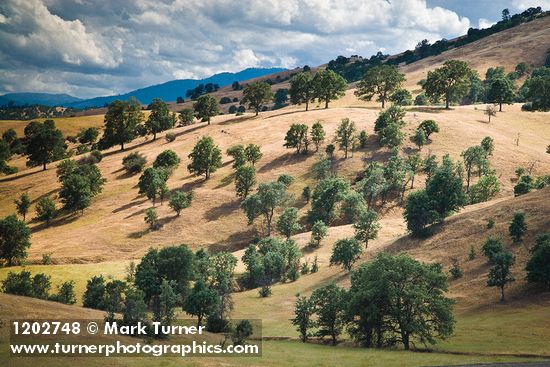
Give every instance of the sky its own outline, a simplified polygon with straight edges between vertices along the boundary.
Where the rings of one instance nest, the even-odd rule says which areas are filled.
[[[122,93],[135,89],[175,79],[202,78],[223,71],[235,72],[250,67],[291,67],[323,64],[339,55],[357,54],[368,57],[380,50],[389,55],[413,48],[422,38],[434,41],[443,38],[452,38],[465,33],[469,27],[487,27],[500,19],[502,9],[509,8],[512,15],[531,6],[542,6],[545,10],[550,9],[550,0],[252,0],[0,0],[0,94],[12,92],[35,92],[64,93],[83,98]]]

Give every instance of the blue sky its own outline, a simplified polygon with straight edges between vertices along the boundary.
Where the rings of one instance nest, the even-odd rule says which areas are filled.
[[[29,91],[71,94],[80,97],[89,97],[127,92],[133,89],[174,79],[205,77],[221,71],[238,71],[248,67],[289,67],[322,64],[339,55],[358,54],[368,56],[380,50],[391,54],[411,48],[423,38],[434,41],[443,37],[451,38],[465,33],[469,27],[487,26],[500,19],[501,10],[508,7],[513,14],[535,5],[550,10],[550,0],[277,0],[23,0],[0,0],[0,93]]]

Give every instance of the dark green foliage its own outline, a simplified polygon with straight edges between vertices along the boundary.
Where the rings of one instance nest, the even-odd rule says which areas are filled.
[[[285,138],[285,142],[284,146],[289,149],[296,149],[298,155],[300,153],[306,154],[308,151],[309,142],[308,131],[308,126],[304,124],[292,124],[290,128],[287,132]]]
[[[76,282],[72,281],[66,281],[61,284],[57,289],[57,293],[50,296],[49,300],[53,301],[71,305],[76,303],[76,296],[74,288]]]
[[[175,319],[175,314],[174,309],[176,306],[181,304],[181,297],[175,290],[176,285],[174,281],[163,279],[160,288],[160,293],[157,300],[153,306],[153,321],[161,323],[159,325],[167,326],[171,325]],[[169,335],[156,335],[160,338],[165,338]]]
[[[232,157],[234,161],[233,160],[233,165],[232,165],[234,169],[237,169],[245,164],[247,160],[247,156],[246,155],[244,146],[240,144],[236,145],[234,145],[227,149],[226,154]]]
[[[513,240],[513,241],[517,243],[521,241],[527,230],[527,226],[525,222],[525,213],[521,212],[515,212],[512,220],[509,226],[509,233]]]
[[[30,246],[31,231],[23,221],[18,220],[15,215],[10,215],[0,220],[0,259],[6,262],[7,266],[11,266],[19,264],[27,257],[27,250]]]
[[[158,169],[162,168],[168,170],[166,171],[171,172],[179,166],[180,159],[176,153],[172,150],[165,150],[158,155],[153,163],[153,167]]]
[[[275,109],[284,107],[289,98],[288,95],[288,89],[284,88],[280,88],[275,92],[274,99],[275,102],[274,107]]]
[[[486,224],[487,229],[489,229],[493,228],[495,223],[493,218],[489,218],[487,222],[487,226]]]
[[[176,140],[176,134],[171,132],[169,132],[165,134],[165,139],[167,143],[168,143],[172,142]]]
[[[228,110],[228,113],[233,114],[237,113],[237,106],[235,105],[231,105]]]
[[[192,279],[194,267],[193,261],[194,257],[193,253],[184,245],[178,246],[166,247],[159,250],[155,249],[151,249],[142,257],[141,261],[137,266],[135,274],[135,283],[136,287],[143,291],[145,296],[145,302],[149,305],[158,301],[158,297],[161,292],[161,288],[162,280],[173,281],[174,290],[177,294],[182,295],[186,294],[190,280]]]
[[[426,95],[426,94],[422,92],[415,97],[414,101],[414,105],[417,106],[424,106],[429,104],[429,99]]]
[[[311,296],[311,300],[317,317],[317,324],[318,329],[315,335],[321,338],[328,336],[331,338],[332,345],[336,345],[337,340],[343,329],[344,323],[345,299],[345,291],[337,286],[333,282],[323,287],[314,290]]]
[[[470,250],[468,256],[468,260],[472,261],[473,260],[476,258],[476,253],[475,249],[473,245],[471,245]]]
[[[377,118],[375,122],[374,131],[378,133],[392,123],[398,124],[398,125],[402,126],[406,125],[403,119],[406,113],[404,109],[398,106],[392,106],[387,109],[382,111]]]
[[[246,160],[254,166],[261,158],[263,154],[261,153],[260,146],[253,144],[249,144],[245,149]]]
[[[114,101],[109,105],[108,110],[105,116],[105,125],[103,135],[99,143],[102,150],[116,145],[120,145],[122,151],[124,148],[124,144],[132,141],[137,136],[138,127],[142,124],[144,117],[141,110],[141,106],[137,100],[131,99],[130,101],[126,102],[118,100]]]
[[[325,108],[328,108],[329,102],[344,96],[347,88],[347,84],[344,78],[332,71],[332,70],[319,70],[315,75],[312,82],[313,83],[314,97],[320,102],[325,102]]]
[[[430,135],[434,133],[438,133],[440,130],[438,124],[433,120],[424,120],[419,124],[418,128],[423,130],[425,133],[427,138],[429,139]]]
[[[87,281],[86,290],[83,296],[83,307],[102,310],[105,307],[104,302],[106,287],[105,283],[105,279],[101,276],[94,276]]]
[[[491,171],[490,173],[481,177],[478,182],[471,186],[468,194],[469,196],[469,202],[473,204],[487,201],[493,198],[500,190],[500,184],[497,177],[495,172]]]
[[[365,130],[361,130],[358,136],[359,143],[359,147],[362,149],[366,148],[368,136],[366,131]]]
[[[278,219],[276,225],[277,231],[288,239],[295,233],[299,231],[302,227],[299,225],[298,208],[290,207],[285,209]]]
[[[17,213],[23,217],[23,221],[25,221],[26,215],[28,212],[30,208],[31,202],[29,195],[26,193],[22,193],[19,197],[19,198],[14,200],[15,206],[16,204],[16,209]]]
[[[328,144],[325,149],[325,151],[329,159],[332,159],[335,150],[335,146],[332,144]]]
[[[144,221],[148,224],[150,229],[152,230],[156,230],[160,228],[160,225],[158,221],[158,215],[157,211],[153,208],[149,208],[145,210],[145,212]]]
[[[466,202],[466,196],[462,187],[463,175],[460,164],[453,162],[448,155],[445,155],[441,166],[436,169],[431,177],[426,181],[426,193],[432,203],[432,207],[438,214],[441,221],[453,212],[464,206]]]
[[[82,144],[94,144],[96,141],[99,135],[99,129],[94,127],[90,127],[80,131],[78,135],[78,141]]]
[[[146,122],[145,123],[145,127],[148,133],[153,135],[153,140],[157,140],[156,139],[157,134],[163,131],[168,130],[173,128],[176,122],[176,117],[175,113],[170,113],[169,109],[167,104],[160,99],[156,98],[155,97],[149,106],[151,112]]]
[[[170,208],[171,208],[176,212],[177,216],[181,216],[180,215],[181,210],[188,208],[191,204],[192,199],[193,197],[193,193],[191,192],[186,193],[182,191],[178,191],[171,195],[169,203]]]
[[[271,286],[267,285],[264,285],[259,289],[258,294],[260,298],[266,298],[272,295],[272,291]]]
[[[185,126],[193,124],[195,117],[193,109],[189,108],[186,108],[181,111],[180,110],[179,121],[180,125]]]
[[[331,159],[319,157],[317,161],[313,164],[312,168],[312,172],[314,177],[319,180],[325,179],[331,176],[332,174],[332,163]],[[331,147],[334,148],[334,146]]]
[[[283,184],[286,188],[290,187],[290,186],[294,181],[294,177],[290,176],[292,175],[285,174],[281,174],[277,179],[277,182],[279,182]]]
[[[273,217],[277,208],[284,206],[290,201],[291,197],[286,191],[285,185],[279,182],[272,182],[268,183],[260,183],[260,184],[256,193],[248,197],[241,203],[241,207],[247,216],[249,225],[252,224],[255,219],[261,216],[264,218],[266,227],[266,235],[269,237],[271,233],[272,223]]]
[[[474,72],[469,67],[466,62],[457,60],[447,60],[442,67],[436,69],[428,72],[427,79],[423,87],[427,96],[434,100],[444,99],[446,108],[449,108],[451,101],[458,100],[467,95],[470,79]]]
[[[423,129],[417,128],[412,136],[411,134],[410,140],[417,146],[420,151],[427,142],[427,138],[426,134]]]
[[[80,164],[74,168],[71,172],[66,175],[60,177],[62,185],[59,195],[66,209],[71,210],[83,210],[89,206],[93,197],[102,191],[102,187],[106,181],[102,176],[98,168],[93,164]]]
[[[303,200],[307,203],[309,203],[311,196],[311,189],[309,186],[305,186],[302,191],[302,195],[301,195]]]
[[[365,248],[367,249],[369,240],[373,240],[377,238],[380,227],[378,215],[375,211],[369,210],[362,210],[359,215],[356,222],[352,225],[355,231],[355,239],[365,244]]]
[[[487,282],[487,286],[494,287],[499,287],[501,292],[501,297],[500,301],[504,303],[505,299],[504,288],[508,283],[516,281],[511,272],[511,268],[515,262],[515,257],[508,251],[504,251],[498,253],[494,255],[492,262],[492,266],[489,273]]]
[[[339,146],[339,149],[344,151],[344,158],[346,159],[348,156],[348,151],[353,149],[354,143],[356,138],[355,135],[356,128],[355,126],[355,122],[347,118],[343,118],[341,122],[336,131],[335,142],[337,142]]]
[[[393,98],[397,93],[401,85],[405,80],[405,76],[398,71],[397,67],[385,64],[386,65],[375,66],[368,69],[366,73],[358,84],[355,95],[364,100],[371,100],[373,96],[377,95],[377,101],[382,102],[382,108],[384,108],[386,100],[391,98],[394,102],[398,101],[402,101],[402,98],[396,98],[399,97],[407,97],[401,92],[395,99]]]
[[[205,136],[198,141],[187,158],[191,159],[191,163],[187,167],[189,172],[199,175],[203,175],[204,173],[206,179],[210,178],[211,173],[215,172],[222,165],[221,156],[221,150],[215,144],[212,138],[208,136]]]
[[[219,107],[217,102],[215,98],[209,95],[204,95],[199,97],[193,105],[193,109],[196,117],[203,121],[207,121],[209,126],[210,124],[211,118],[219,114]]]
[[[427,227],[440,219],[440,217],[433,207],[430,197],[425,190],[418,190],[408,195],[405,204],[404,216],[407,223],[407,229],[415,236],[424,236],[428,234]]]
[[[529,193],[532,189],[533,184],[533,180],[531,176],[526,175],[522,175],[519,179],[517,183],[514,187],[514,196],[518,196],[523,195]]]
[[[351,190],[346,196],[343,201],[340,207],[341,215],[346,222],[356,222],[360,214],[360,213],[367,210],[367,206],[361,193],[354,190]]]
[[[202,325],[203,318],[207,315],[211,314],[218,306],[218,295],[215,290],[208,288],[202,280],[198,280],[189,294],[185,299],[182,309],[190,315],[197,317],[197,327]]]
[[[485,151],[487,156],[491,156],[493,154],[494,148],[494,141],[491,137],[487,136],[483,138],[480,144],[481,146]]]
[[[367,206],[370,208],[375,200],[385,195],[388,189],[388,183],[384,174],[384,168],[379,164],[375,162],[371,162],[367,167],[365,171],[363,179],[359,181],[356,185],[356,190],[361,193],[367,202]]]
[[[545,289],[550,289],[550,233],[544,233],[537,236],[535,245],[530,250],[530,256],[526,264],[527,280],[530,283],[534,283],[539,285]]]
[[[399,106],[409,106],[413,104],[412,95],[407,89],[400,89],[394,92],[390,97],[390,100],[395,104]]]
[[[526,100],[531,103],[530,110],[537,110],[546,111],[550,110],[550,67],[540,67],[542,68],[535,69],[529,78],[527,79],[522,87],[522,93]]]
[[[32,297],[33,295],[33,283],[30,271],[23,270],[19,273],[9,272],[4,280],[2,280],[2,291],[5,293],[23,296]]]
[[[333,247],[332,252],[330,259],[330,265],[340,265],[349,272],[355,262],[360,256],[362,252],[362,247],[358,241],[354,238],[344,238],[346,239],[341,239],[336,242]]]
[[[309,108],[309,102],[313,100],[314,96],[314,91],[313,78],[309,72],[303,72],[293,76],[290,82],[290,87],[289,91],[291,103],[296,104],[300,104],[305,103],[306,107],[306,112]]]
[[[426,157],[423,162],[423,166],[422,171],[426,174],[428,179],[433,175],[438,166],[437,157],[433,154],[426,156]]]
[[[29,123],[25,128],[25,140],[27,160],[27,166],[32,167],[42,165],[44,170],[46,169],[46,164],[64,157],[66,148],[63,136],[60,130],[55,127],[55,122],[52,120],[46,120],[44,123],[34,122]]]
[[[463,271],[461,270],[459,261],[457,258],[453,258],[455,259],[452,259],[452,265],[449,271],[450,274],[452,279],[455,280],[461,278],[463,275]]]
[[[310,245],[316,248],[320,247],[321,240],[327,235],[328,231],[328,227],[322,220],[318,220],[312,225],[311,232],[311,236]]]
[[[312,125],[311,132],[311,139],[314,144],[315,144],[316,150],[317,152],[319,148],[319,147],[323,142],[325,140],[325,136],[326,134],[324,129],[319,120]]]
[[[263,106],[273,100],[274,95],[269,84],[262,81],[251,83],[245,86],[243,92],[243,97],[240,103],[242,105],[248,104],[248,108],[255,110],[256,117],[261,110]]]
[[[230,98],[226,96],[225,96],[220,99],[219,104],[227,104],[232,102],[231,98]]]
[[[447,290],[447,279],[439,264],[423,264],[413,259],[407,254],[392,255],[381,252],[375,258],[352,273],[349,295],[348,317],[354,317],[349,329],[352,337],[367,347],[376,346],[393,345],[397,342],[401,342],[407,351],[414,339],[426,344],[435,344],[437,339],[444,339],[452,335],[455,322],[452,312],[453,301],[443,295]]]
[[[492,103],[499,104],[499,111],[502,112],[502,106],[504,103],[509,104],[513,103],[515,95],[514,86],[513,82],[506,78],[498,78],[492,80],[487,93],[487,100]]]
[[[310,335],[311,335],[309,331],[315,324],[313,320],[311,319],[314,311],[314,306],[312,300],[298,294],[296,297],[296,300],[294,310],[294,317],[291,321],[296,328],[300,335],[300,340],[305,343]]]
[[[132,174],[140,172],[143,168],[147,162],[146,158],[138,152],[134,152],[129,154],[123,158],[122,163],[124,168],[127,172]]]
[[[57,210],[54,201],[49,197],[42,197],[37,203],[35,208],[36,212],[36,219],[46,222],[46,225],[49,225],[51,221],[57,214]]]
[[[231,336],[232,342],[233,340],[233,345],[246,345],[246,339],[250,337],[253,333],[253,327],[249,320],[244,320],[239,321],[232,331]]]
[[[312,197],[312,204],[311,209],[308,213],[308,219],[310,223],[314,223],[319,220],[323,221],[324,223],[329,224],[337,217],[336,208],[338,203],[345,199],[350,190],[350,185],[345,179],[335,176],[337,177],[331,177],[321,180],[314,190]]]
[[[256,183],[256,172],[254,167],[249,165],[245,165],[238,167],[235,176],[235,187],[237,196],[242,199],[246,199],[253,187]]]
[[[488,237],[482,246],[481,249],[482,254],[487,258],[490,263],[493,263],[496,255],[502,252],[504,248],[502,243],[500,239],[491,237]]]

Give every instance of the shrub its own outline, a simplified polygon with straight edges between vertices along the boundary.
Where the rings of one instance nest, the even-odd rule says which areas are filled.
[[[473,245],[471,245],[469,254],[468,255],[468,259],[471,261],[475,259],[476,257],[476,253],[475,249]]]
[[[459,260],[455,258],[452,261],[452,266],[450,270],[449,271],[450,274],[452,279],[455,280],[461,278],[463,275],[463,273],[461,269],[460,268]]]
[[[170,197],[169,206],[176,212],[177,216],[180,216],[180,212],[184,209],[190,207],[193,196],[193,192],[185,193],[181,191],[179,191],[175,193]]]
[[[253,333],[253,329],[252,325],[249,320],[241,320],[235,327],[231,334],[231,338],[233,342],[233,345],[246,345],[246,339],[250,337]]]
[[[263,298],[269,297],[272,293],[271,287],[269,285],[265,285],[261,287],[258,292],[260,297]]]
[[[122,161],[124,169],[129,173],[133,174],[141,172],[147,162],[146,158],[138,152],[133,152],[135,153],[131,153],[124,157]]]
[[[57,212],[56,206],[54,201],[49,197],[43,197],[37,202],[36,209],[37,219],[46,222],[46,225],[49,225],[51,220],[56,216]]]
[[[495,223],[493,218],[489,218],[487,222],[487,229],[492,229],[494,227],[494,223]]]
[[[487,258],[488,258],[489,262],[492,263],[496,254],[501,253],[503,250],[503,245],[499,238],[495,238],[489,237],[482,246],[481,249],[482,254]]]
[[[521,242],[522,238],[527,230],[527,226],[525,222],[525,214],[522,212],[515,212],[512,220],[509,226],[509,233],[512,238],[514,242]]]
[[[176,153],[172,150],[165,150],[158,155],[155,160],[153,164],[153,168],[165,168],[171,171],[175,169],[180,164],[180,159]]]
[[[149,223],[149,227],[151,230],[155,230],[159,228],[158,218],[158,214],[154,208],[149,208],[145,211],[145,215],[144,220],[148,225]]]
[[[176,134],[171,132],[169,132],[165,134],[165,139],[168,143],[171,142],[175,141],[176,139]]]
[[[53,301],[62,303],[67,304],[76,304],[76,297],[74,289],[75,282],[71,280],[72,281],[67,281],[58,286],[58,290],[56,294],[50,296],[50,300]]]
[[[45,265],[52,265],[53,263],[53,261],[51,257],[51,254],[46,253],[42,255],[42,264]]]
[[[425,93],[421,93],[415,97],[414,104],[418,106],[421,106],[428,105],[429,101],[429,99],[426,95]]]
[[[540,284],[544,289],[550,289],[550,233],[545,233],[537,236],[535,245],[530,249],[530,256],[526,264],[527,280],[530,283]]]
[[[311,189],[309,186],[305,186],[303,189],[302,194],[302,199],[307,203],[309,203],[311,196]]]

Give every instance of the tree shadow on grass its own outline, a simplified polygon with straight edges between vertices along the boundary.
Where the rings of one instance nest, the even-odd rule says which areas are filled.
[[[232,183],[234,181],[236,174],[237,173],[233,172],[232,173],[228,175],[223,178],[222,179],[219,185],[218,185],[214,188],[217,189],[225,187]]]
[[[235,199],[230,201],[225,202],[218,206],[210,209],[205,213],[205,218],[209,221],[214,221],[229,215],[236,210],[240,209],[240,204],[239,200]]]
[[[140,205],[144,203],[150,199],[144,198],[146,199],[138,200],[140,201],[135,201],[135,200],[121,206],[120,207],[113,210],[112,213],[117,213],[131,208],[135,206]]]
[[[59,210],[57,216],[48,223],[39,220],[35,217],[30,223],[39,223],[31,228],[32,233],[48,228],[53,228],[57,227],[74,222],[81,217],[81,211],[76,211],[70,212],[63,210]]]
[[[130,238],[134,239],[138,239],[142,237],[152,231],[150,228],[147,228],[147,229],[139,231],[137,231],[129,233],[127,237]]]
[[[287,153],[267,163],[257,170],[261,173],[268,171],[284,166],[301,162],[307,159],[310,156],[307,154],[297,154]]]
[[[223,251],[232,252],[241,250],[249,245],[251,241],[255,238],[257,234],[256,230],[252,226],[240,232],[236,232],[227,237],[227,239],[222,242],[214,244],[208,245],[208,251],[211,253],[215,253]]]

